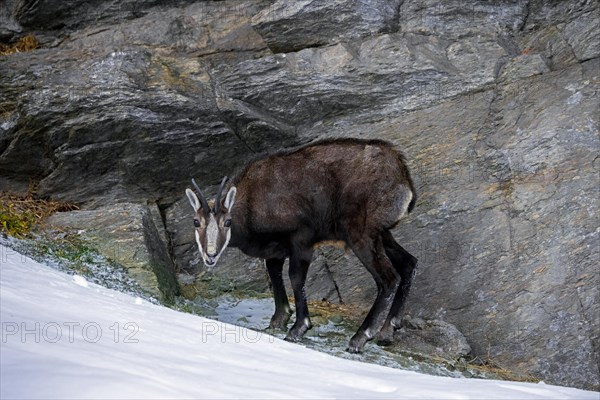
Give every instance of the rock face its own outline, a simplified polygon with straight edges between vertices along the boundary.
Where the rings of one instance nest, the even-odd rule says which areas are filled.
[[[70,230],[77,233],[93,245],[102,255],[126,268],[129,275],[145,290],[153,296],[166,302],[172,302],[178,293],[178,286],[173,274],[173,263],[167,250],[165,230],[157,207],[126,203],[113,206],[100,207],[94,210],[66,212],[54,214],[47,221],[47,226],[52,229]]]
[[[269,47],[274,53],[298,51],[310,47],[316,47],[385,32],[396,31],[398,27],[398,16],[400,0],[337,0],[324,2],[317,0],[302,0],[291,3],[284,0],[278,0],[255,15],[252,20],[253,28],[262,36]]]
[[[600,53],[597,1],[505,0],[501,1],[359,0],[311,1],[229,0],[221,1],[12,1],[0,4],[0,40],[11,41],[33,32],[43,47],[31,52],[0,56],[0,188],[23,192],[34,181],[40,194],[79,203],[88,210],[64,225],[76,226],[111,212],[115,204],[128,203],[138,227],[148,222],[146,204],[158,204],[168,235],[139,240],[141,247],[166,247],[180,272],[220,278],[236,286],[264,290],[268,285],[260,261],[248,259],[232,248],[208,276],[199,263],[184,189],[195,176],[212,194],[223,175],[229,175],[257,153],[304,143],[318,138],[347,136],[383,138],[395,142],[407,155],[420,196],[416,209],[394,232],[398,241],[421,261],[406,310],[416,318],[445,320],[465,334],[472,354],[552,383],[600,389],[600,326],[598,198],[599,100]],[[318,250],[306,284],[310,298],[370,306],[376,293],[373,280],[352,254],[328,248]],[[94,225],[99,245],[108,238],[115,220]],[[141,270],[152,271],[150,256]]]

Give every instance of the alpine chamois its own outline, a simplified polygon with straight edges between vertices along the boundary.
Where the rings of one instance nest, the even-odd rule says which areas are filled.
[[[213,267],[227,245],[236,247],[249,256],[264,258],[272,286],[275,303],[275,312],[270,323],[271,328],[285,329],[291,313],[282,277],[282,268],[285,258],[289,257],[289,274],[295,298],[296,320],[285,339],[298,341],[311,327],[304,286],[314,246],[324,241],[342,241],[350,248],[375,279],[378,291],[374,304],[357,332],[350,340],[348,351],[358,352],[379,332],[378,340],[385,343],[392,340],[394,328],[399,327],[402,307],[408,294],[417,260],[395,241],[390,231],[406,213],[411,211],[416,201],[416,192],[403,156],[390,142],[347,138],[321,141],[268,155],[248,163],[226,186],[227,178],[223,179],[214,202],[208,202],[193,179],[197,194],[189,188],[185,191],[195,212],[194,220],[196,240],[205,266]]]

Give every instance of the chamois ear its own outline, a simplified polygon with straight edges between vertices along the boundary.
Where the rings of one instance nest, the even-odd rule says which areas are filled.
[[[224,204],[225,208],[230,212],[232,207],[233,207],[235,200],[236,192],[237,190],[235,186],[232,186],[229,190],[226,196]]]
[[[200,202],[196,195],[192,190],[188,188],[185,192],[192,207],[193,207],[194,211],[198,211],[201,207]]]

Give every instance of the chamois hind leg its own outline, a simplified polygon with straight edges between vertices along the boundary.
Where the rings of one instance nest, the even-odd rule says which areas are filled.
[[[266,259],[266,267],[271,281],[275,306],[275,312],[271,319],[269,327],[273,329],[285,330],[291,314],[291,310],[289,304],[282,276],[282,270],[285,259]]]
[[[310,320],[305,292],[305,283],[308,270],[312,257],[312,250],[309,246],[307,249],[295,250],[291,252],[289,266],[289,275],[294,294],[296,313],[296,321],[286,336],[285,340],[296,342],[300,340],[307,331],[312,328],[312,324]]]
[[[383,327],[377,336],[377,343],[381,345],[387,345],[393,342],[394,329],[399,328],[406,299],[409,293],[413,277],[416,270],[417,263],[417,259],[408,252],[400,245],[395,241],[390,231],[386,230],[382,234],[383,243],[386,253],[390,259],[396,271],[400,276],[401,282],[398,288],[388,315]]]
[[[362,240],[354,243],[350,243],[350,247],[371,274],[376,282],[378,292],[374,303],[361,326],[356,333],[351,339],[349,343],[348,351],[355,353],[360,352],[363,348],[367,341],[371,340],[380,330],[384,323],[386,312],[391,303],[399,281],[391,262],[385,252],[381,237],[378,235],[373,239],[371,238]]]

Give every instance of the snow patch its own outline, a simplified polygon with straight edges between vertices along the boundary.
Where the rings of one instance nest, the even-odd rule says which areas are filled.
[[[172,310],[71,276],[13,252],[0,258],[0,318],[2,322],[2,356],[0,360],[0,398],[104,398],[108,399],[147,398],[297,398],[392,399],[413,398],[444,399],[570,399],[598,399],[598,393],[549,385],[432,376],[338,358],[283,341],[264,333]]]
[[[78,275],[74,275],[73,278],[73,282],[79,286],[87,288],[88,287],[89,287],[87,280],[82,276]]]

